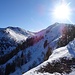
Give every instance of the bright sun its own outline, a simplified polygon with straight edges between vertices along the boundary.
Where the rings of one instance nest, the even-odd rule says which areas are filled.
[[[70,9],[68,5],[70,4],[65,5],[67,4],[63,4],[55,8],[54,13],[53,13],[55,18],[63,20],[66,19],[68,19],[70,14]]]

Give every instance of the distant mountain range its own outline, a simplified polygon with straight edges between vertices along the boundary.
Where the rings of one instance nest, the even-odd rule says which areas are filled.
[[[10,27],[4,28],[0,28],[0,75],[23,75],[21,74],[28,75],[62,75],[60,74],[64,75],[68,74],[69,75],[74,75],[75,65],[75,39],[74,41],[75,35],[75,25],[71,24],[58,23],[54,23],[56,24],[51,25],[45,29],[40,31],[40,32],[35,33],[28,31],[25,30],[17,27]]]

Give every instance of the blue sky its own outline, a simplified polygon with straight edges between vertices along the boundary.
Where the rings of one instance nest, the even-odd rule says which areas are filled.
[[[0,28],[8,27],[9,26],[13,26],[20,27],[27,30],[32,31],[38,31],[43,29],[56,22],[60,22],[59,20],[55,20],[52,15],[52,12],[55,6],[56,5],[60,3],[62,1],[60,0],[0,0]],[[70,2],[71,2],[70,5],[70,6],[74,11],[75,4],[75,0],[66,0],[68,4]],[[73,11],[71,16],[70,17],[71,20],[74,24],[75,22],[75,14],[74,14],[75,12]],[[70,23],[69,21],[65,21],[66,23]]]

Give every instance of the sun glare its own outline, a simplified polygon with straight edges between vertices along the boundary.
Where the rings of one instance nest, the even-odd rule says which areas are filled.
[[[54,13],[53,13],[55,18],[63,20],[66,19],[68,19],[70,15],[70,9],[67,3],[67,5],[65,4],[63,4],[55,8]]]

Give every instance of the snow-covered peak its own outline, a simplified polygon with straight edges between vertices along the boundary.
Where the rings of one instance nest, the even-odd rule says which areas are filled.
[[[31,36],[35,34],[29,31],[25,31],[27,30],[17,27],[8,27],[5,29],[10,29],[16,32],[17,33],[18,33],[28,36],[30,33]]]
[[[7,71],[5,73],[9,74],[13,71],[11,70],[9,73],[7,70],[8,64],[10,67],[9,63],[13,65],[13,64],[17,66],[14,66],[14,70],[12,74],[13,75],[17,75],[18,73],[18,75],[25,72],[34,67],[38,65],[41,66],[39,64],[43,62],[42,67],[44,64],[46,67],[47,62],[51,62],[50,63],[55,60],[57,61],[58,60],[61,58],[65,57],[69,58],[67,57],[72,57],[74,56],[74,52],[68,51],[72,48],[71,47],[67,45],[68,43],[74,39],[75,27],[73,25],[60,23],[56,23],[52,25],[51,25],[47,28],[39,32],[35,33],[30,32],[17,27],[8,27],[2,30],[1,28],[1,32],[2,31],[0,34],[3,36],[0,36],[4,39],[1,40],[1,44],[2,46],[1,51],[0,53],[3,54],[7,54],[1,58],[3,58],[4,58],[4,60],[2,59],[0,63],[2,64],[6,63],[5,64],[5,68],[3,64],[2,67]],[[35,69],[38,70],[38,68],[41,68],[39,67],[37,68],[36,69],[35,67],[33,72],[31,69],[30,74],[29,73],[25,73],[25,75],[30,75],[31,75],[32,72],[32,75],[35,75],[37,74],[34,74]],[[16,46],[14,42],[18,43],[20,44]],[[18,66],[21,70],[19,72],[17,68]],[[59,47],[61,47],[63,48],[61,48],[57,49]],[[9,58],[5,59],[7,55],[7,57]],[[10,47],[15,47],[15,49],[13,48]],[[48,60],[45,62],[44,62],[45,61],[43,60]],[[15,63],[11,63],[11,61],[13,62]],[[3,69],[0,70],[3,71]],[[17,73],[15,72],[18,71]],[[70,36],[69,34],[70,32]],[[21,42],[22,40],[22,44]],[[67,46],[65,46],[66,44]],[[27,41],[24,41],[25,40]],[[63,47],[62,46],[63,46],[65,47]]]
[[[29,37],[33,36],[34,34],[34,33],[27,31],[18,27],[8,27],[6,28],[1,28],[0,31],[1,31],[0,34],[1,35],[0,38],[4,37],[8,38],[7,37],[11,39],[13,39],[17,42],[19,42],[25,40]]]
[[[10,52],[15,48],[16,48],[18,44],[20,44],[25,41],[26,41],[26,39],[31,37],[35,35],[34,33],[27,31],[18,27],[9,27],[5,28],[0,28],[0,57],[2,54],[2,56]]]

